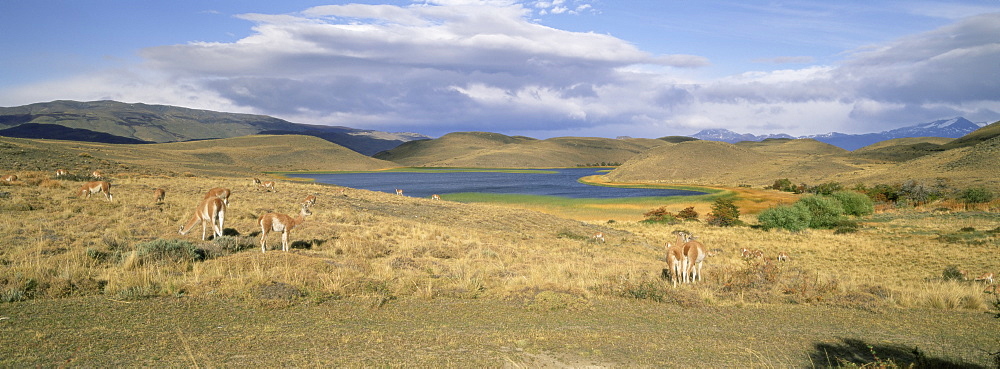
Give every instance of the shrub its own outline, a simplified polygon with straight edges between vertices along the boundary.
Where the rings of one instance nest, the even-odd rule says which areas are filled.
[[[838,200],[841,204],[845,214],[856,216],[863,216],[872,214],[874,211],[874,203],[868,196],[854,191],[840,191],[832,193],[832,197]]]
[[[643,214],[645,218],[642,222],[647,223],[663,223],[674,224],[679,222],[678,218],[672,212],[667,211],[666,206],[651,210]]]
[[[678,218],[685,221],[690,220],[698,220],[699,214],[695,211],[693,205],[692,207],[688,207],[678,212],[677,217]]]
[[[984,203],[992,201],[995,195],[988,189],[981,187],[975,187],[964,190],[959,194],[958,199],[967,204],[967,205],[974,204]]]
[[[843,191],[843,186],[837,182],[829,182],[814,186],[808,189],[808,192],[816,194],[825,195],[830,195],[835,192]]]
[[[775,180],[775,182],[771,185],[764,188],[767,188],[781,191],[790,192],[795,192],[796,187],[787,177],[782,179]]]
[[[942,274],[942,278],[947,281],[948,280],[955,280],[960,281],[965,280],[965,276],[959,268],[955,265],[949,265],[943,270]]]
[[[827,196],[813,195],[802,198],[795,204],[802,204],[807,208],[810,214],[810,220],[809,227],[814,228],[832,228],[841,220],[844,213],[843,207],[840,202],[833,198]]]
[[[794,205],[787,205],[769,208],[763,211],[758,215],[758,219],[763,229],[768,230],[775,228],[783,229],[794,232],[802,231],[810,226],[811,215],[807,207],[799,203]]]
[[[744,224],[739,219],[740,213],[739,209],[731,199],[726,199],[720,198],[715,200],[712,206],[712,211],[708,215],[707,222],[712,225],[726,227]]]
[[[136,245],[136,256],[144,262],[153,262],[162,260],[175,262],[186,261],[194,261],[203,260],[205,253],[189,241],[176,239],[158,239],[141,243]]]

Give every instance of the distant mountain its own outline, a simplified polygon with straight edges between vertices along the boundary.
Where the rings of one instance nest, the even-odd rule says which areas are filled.
[[[883,141],[900,138],[915,137],[936,137],[959,138],[980,128],[980,125],[961,117],[951,119],[934,121],[876,133],[860,134],[847,134],[835,132],[821,135],[805,136],[803,138],[811,138],[838,146],[851,151]]]
[[[705,129],[691,136],[702,140],[719,141],[733,143],[744,141],[761,141],[770,138],[793,138],[795,137],[785,134],[767,134],[763,135],[745,134],[740,134],[727,129]]]
[[[858,134],[849,134],[834,132],[825,134],[801,136],[797,138],[810,138],[846,149],[851,151],[883,141],[900,138],[915,137],[936,137],[959,138],[978,129],[982,126],[961,117],[951,119],[934,121],[876,133]],[[756,135],[752,134],[741,134],[724,129],[712,129],[701,131],[691,136],[695,138],[733,143],[744,141],[760,141],[770,138],[796,138],[785,134]]]
[[[0,109],[0,132],[13,132],[10,137],[23,137],[29,130],[31,138],[42,138],[84,141],[129,143],[146,142],[163,143],[207,139],[237,137],[258,134],[295,134],[316,136],[366,155],[393,148],[407,141],[431,138],[423,135],[408,133],[390,133],[344,127],[298,124],[269,116],[209,111],[162,105],[124,103],[115,101],[99,101],[83,102],[62,100]],[[26,124],[33,124],[20,130],[6,131]],[[105,135],[93,135],[85,132],[103,133]],[[116,141],[113,137],[119,137],[124,140]]]

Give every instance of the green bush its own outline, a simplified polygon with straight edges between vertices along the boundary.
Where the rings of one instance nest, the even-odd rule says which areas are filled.
[[[840,191],[832,193],[832,197],[838,200],[841,204],[845,214],[856,216],[863,216],[872,214],[874,211],[874,203],[867,195],[852,191]]]
[[[809,228],[834,228],[842,218],[844,213],[844,209],[840,202],[833,198],[828,196],[813,195],[804,197],[797,201],[795,205],[802,204],[807,208],[810,214],[810,219]]]
[[[825,195],[831,195],[832,193],[842,191],[843,187],[840,183],[836,182],[829,182],[810,187],[808,190],[808,192],[816,194]]]
[[[988,189],[981,187],[975,187],[964,190],[960,193],[958,198],[962,201],[967,204],[973,204],[986,203],[992,201],[995,195]]]
[[[953,280],[960,281],[965,280],[966,276],[962,272],[956,265],[949,265],[943,270],[942,275],[943,280]]]
[[[796,192],[796,187],[787,177],[782,179],[775,180],[775,182],[771,185],[764,188],[767,188],[781,191],[790,192]]]
[[[169,261],[177,262],[184,261],[195,261],[204,260],[205,254],[204,250],[199,249],[189,241],[177,239],[158,239],[141,243],[136,245],[136,253],[140,260],[144,262]]]
[[[783,229],[794,232],[801,231],[809,227],[811,216],[809,209],[805,206],[797,203],[794,205],[787,205],[769,208],[759,213],[758,219],[763,229],[768,230],[776,228]]]
[[[707,221],[710,225],[727,227],[741,225],[744,223],[739,220],[740,214],[740,210],[734,203],[732,199],[726,199],[720,198],[715,200],[712,206],[712,210],[708,215]]]

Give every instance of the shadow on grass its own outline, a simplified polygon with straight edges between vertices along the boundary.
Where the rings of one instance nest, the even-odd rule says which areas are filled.
[[[870,344],[858,339],[842,338],[840,343],[817,343],[814,350],[810,355],[811,361],[822,367],[913,368],[988,368],[981,365],[955,361],[953,359],[930,357],[918,348],[895,345],[880,345]]]

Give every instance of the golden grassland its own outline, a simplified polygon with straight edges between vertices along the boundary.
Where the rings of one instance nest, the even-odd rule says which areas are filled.
[[[864,225],[857,233],[837,234],[827,229],[792,233],[744,227],[722,228],[695,222],[672,225],[639,223],[635,215],[664,205],[674,212],[693,205],[704,218],[711,203],[687,200],[645,208],[579,205],[569,210],[526,210],[513,205],[471,204],[415,198],[281,179],[273,193],[251,184],[252,172],[210,176],[194,169],[180,175],[159,165],[161,158],[126,159],[113,145],[98,146],[89,157],[55,151],[48,158],[5,140],[9,152],[21,152],[17,182],[0,184],[0,269],[0,315],[26,320],[23,310],[86,309],[78,305],[118,306],[157,321],[149,311],[171,305],[198,315],[222,306],[233,314],[254,315],[250,324],[219,317],[225,323],[179,320],[194,326],[160,327],[109,344],[170,338],[176,345],[155,352],[174,356],[115,361],[82,360],[79,365],[241,365],[256,360],[274,365],[398,365],[417,363],[446,367],[502,358],[514,366],[542,366],[556,351],[560,363],[652,366],[699,362],[723,366],[805,366],[824,356],[806,353],[831,339],[865,336],[868,340],[918,345],[934,355],[982,365],[997,348],[996,320],[989,315],[996,297],[982,282],[941,278],[951,265],[974,275],[1000,271],[1000,201],[969,212],[950,202],[914,209],[887,209],[861,220]],[[63,334],[84,326],[83,338],[111,329],[117,323],[40,320],[23,326],[1,320],[6,358],[2,365],[51,364],[63,350],[45,355],[17,348],[37,341],[53,345],[68,339],[45,326],[66,327]],[[664,246],[679,228],[694,234],[711,250],[701,283],[673,288],[662,278]],[[275,336],[291,340],[303,353],[283,355],[255,344],[250,357],[224,357],[178,349],[210,340],[212,323],[272,343]],[[291,231],[292,252],[259,251],[257,217],[270,210],[295,215],[300,201],[310,193],[319,198],[306,222]],[[183,237],[176,230],[190,218],[203,193],[214,186],[232,189],[224,237],[201,242],[199,226]],[[81,182],[52,178],[52,169],[78,161],[111,167],[113,201],[74,196]],[[642,341],[677,322],[670,317],[690,315],[705,337],[737,336],[743,342],[703,354],[685,343],[683,354],[669,349],[680,344],[668,336]],[[756,189],[719,187],[716,196],[730,196],[744,211],[743,220],[754,225],[756,210],[794,201],[794,195]],[[790,312],[802,320],[841,315],[860,328],[785,326],[770,321]],[[796,335],[795,330],[808,330],[809,341],[782,345],[747,343],[770,334]],[[197,254],[148,253],[154,242],[191,243]],[[327,327],[338,334],[322,348],[311,346],[313,331],[303,331],[302,323]],[[768,258],[786,251],[792,260],[784,263],[742,259],[739,248],[762,249]],[[950,316],[973,331],[954,330],[924,318]],[[356,315],[335,314],[332,321],[306,315],[342,309]],[[399,360],[376,356],[371,347],[388,348]],[[153,188],[166,189],[166,202],[154,204]],[[346,351],[333,359],[316,354],[332,347]],[[264,319],[255,315],[287,313],[296,317]],[[767,324],[741,318],[741,312],[760,316]],[[142,325],[143,319],[121,318],[123,325]],[[752,331],[753,324],[762,324],[777,333]],[[401,339],[436,348],[427,353]],[[593,233],[604,232],[607,243],[590,238]],[[268,245],[279,247],[278,235],[272,234]],[[185,168],[200,168],[205,162],[191,161]],[[973,346],[982,349],[956,353],[955,349]],[[719,314],[728,317],[724,328],[719,328]],[[27,165],[46,167],[38,170],[22,169]]]
[[[3,200],[5,248],[1,256],[9,272],[4,282],[5,293],[56,297],[97,293],[118,298],[189,294],[254,298],[261,286],[279,282],[314,300],[366,295],[377,300],[401,296],[518,299],[527,291],[550,290],[583,299],[627,293],[645,283],[657,286],[657,293],[669,295],[680,292],[660,288],[663,246],[674,238],[670,232],[681,227],[699,236],[717,255],[709,259],[706,274],[714,277],[687,292],[697,292],[699,304],[819,302],[867,292],[872,285],[885,290],[872,296],[874,306],[934,306],[946,295],[944,308],[985,310],[989,305],[981,284],[938,281],[945,267],[953,264],[973,274],[1000,270],[996,256],[998,217],[994,212],[929,212],[883,213],[866,220],[871,226],[851,235],[815,230],[800,233],[768,232],[746,227],[718,228],[699,223],[665,226],[626,221],[586,223],[513,208],[411,198],[358,190],[304,183],[280,182],[276,193],[253,187],[249,179],[179,178],[135,176],[114,178],[110,203],[101,198],[81,199],[72,196],[78,183],[48,179],[45,173],[26,173],[22,183],[2,187],[10,195]],[[259,253],[257,217],[271,210],[295,215],[298,202],[308,194],[317,194],[321,201],[313,207],[314,215],[292,233],[295,251]],[[220,186],[234,190],[226,220],[227,238],[202,242],[197,228],[187,236],[179,236],[175,230],[191,216],[197,202],[208,188]],[[135,251],[138,244],[159,239],[187,239],[210,254],[208,260],[146,261]],[[726,292],[748,270],[758,273],[790,273],[799,279],[778,278],[751,297],[742,289],[737,296]],[[794,259],[772,271],[746,263],[736,252],[742,247],[762,249],[768,256],[787,251]],[[152,188],[165,188],[168,200],[160,206],[153,203]],[[595,242],[589,235],[604,231],[609,242]],[[979,232],[962,239],[971,227]],[[813,285],[795,287],[803,279]],[[752,214],[743,217],[753,224]]]

